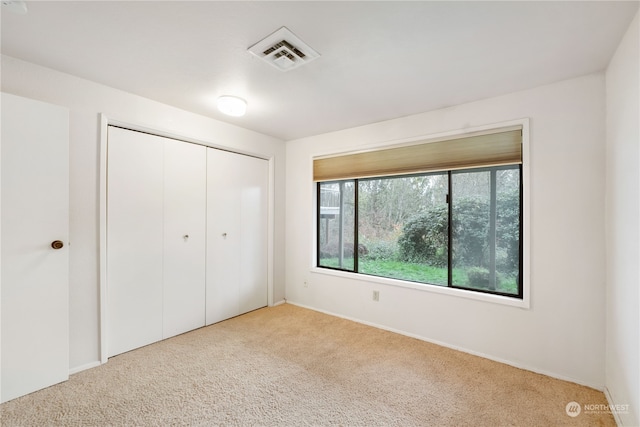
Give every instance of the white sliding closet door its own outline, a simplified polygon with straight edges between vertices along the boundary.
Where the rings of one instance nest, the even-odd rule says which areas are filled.
[[[109,127],[108,136],[107,268],[108,294],[108,355],[112,356],[161,340],[163,335],[163,192],[163,169],[164,145],[160,137],[113,127]]]
[[[108,142],[107,260],[108,324],[108,355],[113,356],[205,325],[205,260],[206,184],[206,147],[139,132],[109,127]]]
[[[205,268],[206,174],[206,147],[167,139],[165,143],[164,204],[164,289],[163,338],[167,338],[205,325]]]
[[[207,306],[206,324],[211,324],[267,305],[268,171],[268,161],[215,149],[208,149],[207,158]]]
[[[69,145],[69,112],[65,108],[8,94],[1,93],[2,184],[1,321],[1,403],[68,379],[69,371]]]
[[[267,267],[268,263],[268,161],[248,156],[241,156],[238,166],[242,172],[239,182],[243,183],[240,193],[240,257],[241,266],[240,270],[239,315],[268,305],[268,271]]]

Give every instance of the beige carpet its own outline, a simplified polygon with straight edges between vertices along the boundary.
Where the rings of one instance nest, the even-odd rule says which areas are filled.
[[[166,426],[170,425],[213,426],[539,426],[575,425],[614,426],[614,420],[609,413],[589,414],[583,413],[574,418],[566,415],[565,406],[571,401],[587,404],[607,404],[604,395],[598,391],[327,315],[286,304],[260,310],[112,358],[107,364],[73,375],[69,381],[0,405],[2,426]]]

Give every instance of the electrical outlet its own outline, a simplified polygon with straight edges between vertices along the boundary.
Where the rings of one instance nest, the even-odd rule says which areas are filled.
[[[379,300],[379,291],[375,290],[373,292],[373,301],[374,301],[378,302]]]

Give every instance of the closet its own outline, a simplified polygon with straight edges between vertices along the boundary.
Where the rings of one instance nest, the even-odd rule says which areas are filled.
[[[160,136],[109,126],[107,148],[107,337],[108,356],[112,356],[267,305],[267,216],[268,164],[266,160],[224,151]]]

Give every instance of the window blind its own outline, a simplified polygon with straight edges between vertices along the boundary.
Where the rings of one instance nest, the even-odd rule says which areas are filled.
[[[326,181],[346,179],[397,175],[505,165],[522,163],[522,126],[481,133],[477,133],[456,138],[425,141],[406,146],[314,159],[313,164],[314,181]]]

